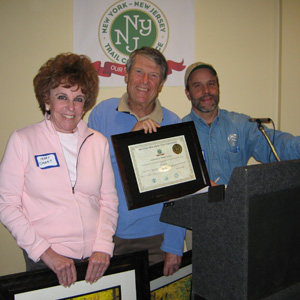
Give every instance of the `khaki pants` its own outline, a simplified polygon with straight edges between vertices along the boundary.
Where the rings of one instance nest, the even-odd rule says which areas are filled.
[[[121,255],[140,251],[144,250],[148,250],[149,260],[149,265],[151,265],[161,261],[163,261],[163,252],[160,248],[164,238],[164,234],[160,234],[155,236],[143,238],[133,239],[123,239],[115,236],[114,239],[115,247],[114,251],[114,255]]]

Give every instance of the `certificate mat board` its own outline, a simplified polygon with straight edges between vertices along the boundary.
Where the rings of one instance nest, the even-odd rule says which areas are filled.
[[[95,284],[85,283],[85,278],[88,262],[76,264],[77,276],[77,280],[75,284],[68,288],[59,285],[56,274],[49,269],[26,272],[2,276],[0,278],[0,300],[32,300],[73,299],[82,299],[82,297],[98,297],[102,293],[117,290],[120,292],[120,299],[141,300],[145,300],[150,299],[150,292],[148,270],[148,251],[143,251],[135,253],[112,257],[109,268],[108,268],[103,277],[99,279]]]
[[[129,210],[147,206],[177,198],[194,193],[203,188],[210,185],[209,178],[195,126],[193,122],[185,122],[176,124],[164,126],[157,128],[157,132],[145,134],[143,130],[121,134],[111,136],[112,141],[127,202]]]

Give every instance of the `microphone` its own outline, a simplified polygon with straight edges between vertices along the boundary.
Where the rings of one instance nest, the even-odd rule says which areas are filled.
[[[271,122],[271,118],[249,118],[249,122],[253,122],[264,123],[269,123]]]
[[[274,127],[275,127],[273,122],[271,118],[249,118],[249,121],[252,122],[257,122],[257,126],[266,139],[275,157],[278,162],[280,161],[280,159],[279,157],[266,132],[263,125],[260,123],[267,123],[272,122]],[[275,131],[275,128],[274,129]]]

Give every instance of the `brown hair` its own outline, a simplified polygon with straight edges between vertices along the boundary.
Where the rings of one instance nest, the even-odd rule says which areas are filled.
[[[61,83],[66,87],[71,87],[78,84],[86,98],[84,105],[84,110],[86,111],[90,109],[95,105],[99,89],[99,78],[96,70],[91,61],[87,56],[70,53],[62,53],[53,58],[49,59],[44,65],[42,65],[37,74],[33,80],[35,94],[41,109],[44,115],[46,111],[45,105],[49,100],[50,90],[57,88]]]

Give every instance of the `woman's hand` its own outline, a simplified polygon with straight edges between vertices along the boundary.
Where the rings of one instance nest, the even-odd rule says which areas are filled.
[[[46,265],[53,271],[55,272],[58,278],[59,284],[68,287],[75,283],[77,279],[77,275],[75,265],[73,260],[60,255],[50,248],[48,248],[41,256],[41,258]]]
[[[85,279],[87,282],[92,283],[96,282],[99,278],[101,278],[107,269],[110,263],[110,255],[106,253],[100,252],[93,252],[89,259],[89,261]]]

